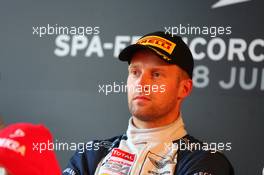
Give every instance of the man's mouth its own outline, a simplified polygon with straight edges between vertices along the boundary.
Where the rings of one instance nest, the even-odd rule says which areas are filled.
[[[147,97],[142,95],[139,95],[135,97],[134,96],[133,100],[145,100],[150,101],[150,98]]]

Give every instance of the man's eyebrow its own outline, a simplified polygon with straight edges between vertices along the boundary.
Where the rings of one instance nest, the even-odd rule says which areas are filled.
[[[166,71],[167,69],[167,67],[163,66],[154,66],[150,68],[147,68],[152,71]],[[136,68],[139,68],[140,66],[141,65],[133,64],[132,66],[132,64],[128,66],[128,70]]]
[[[157,66],[150,69],[153,71],[162,71],[162,72],[167,70],[167,67],[161,66]]]
[[[151,68],[154,70],[163,70],[168,69],[166,67],[162,66],[156,66]]]
[[[136,64],[130,64],[128,67],[128,69],[134,68],[138,68],[140,66]]]

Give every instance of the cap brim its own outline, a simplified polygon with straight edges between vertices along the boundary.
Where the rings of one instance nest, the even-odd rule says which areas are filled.
[[[131,59],[136,52],[140,50],[146,49],[151,51],[157,54],[152,48],[144,45],[136,44],[132,44],[134,45],[131,45],[127,47],[123,50],[120,53],[118,58],[120,59],[118,60],[130,62]]]

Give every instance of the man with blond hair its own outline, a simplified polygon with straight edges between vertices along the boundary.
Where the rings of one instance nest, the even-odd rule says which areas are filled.
[[[126,133],[109,139],[92,141],[93,144],[99,146],[98,150],[87,150],[83,153],[76,153],[71,159],[63,174],[88,175],[96,174],[101,175],[162,175],[174,174],[181,175],[230,175],[234,174],[232,166],[225,156],[219,152],[213,152],[208,149],[204,149],[203,143],[190,136],[185,129],[181,109],[181,105],[183,101],[191,92],[193,86],[192,79],[193,66],[194,66],[192,54],[187,46],[179,36],[172,36],[163,32],[155,32],[146,35],[139,39],[136,44],[131,45],[124,49],[119,55],[119,59],[128,62],[128,76],[127,80],[128,94],[128,105],[131,115]]]

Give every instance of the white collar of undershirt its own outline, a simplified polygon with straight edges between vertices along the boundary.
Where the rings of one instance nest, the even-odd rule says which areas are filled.
[[[184,123],[181,114],[180,114],[176,121],[168,125],[156,128],[150,128],[144,129],[135,127],[132,121],[133,117],[132,116],[129,120],[128,128],[126,133],[128,138],[128,141],[132,143],[133,144],[147,143],[162,142],[168,142],[180,139],[181,138],[187,134],[187,133],[184,127]]]

